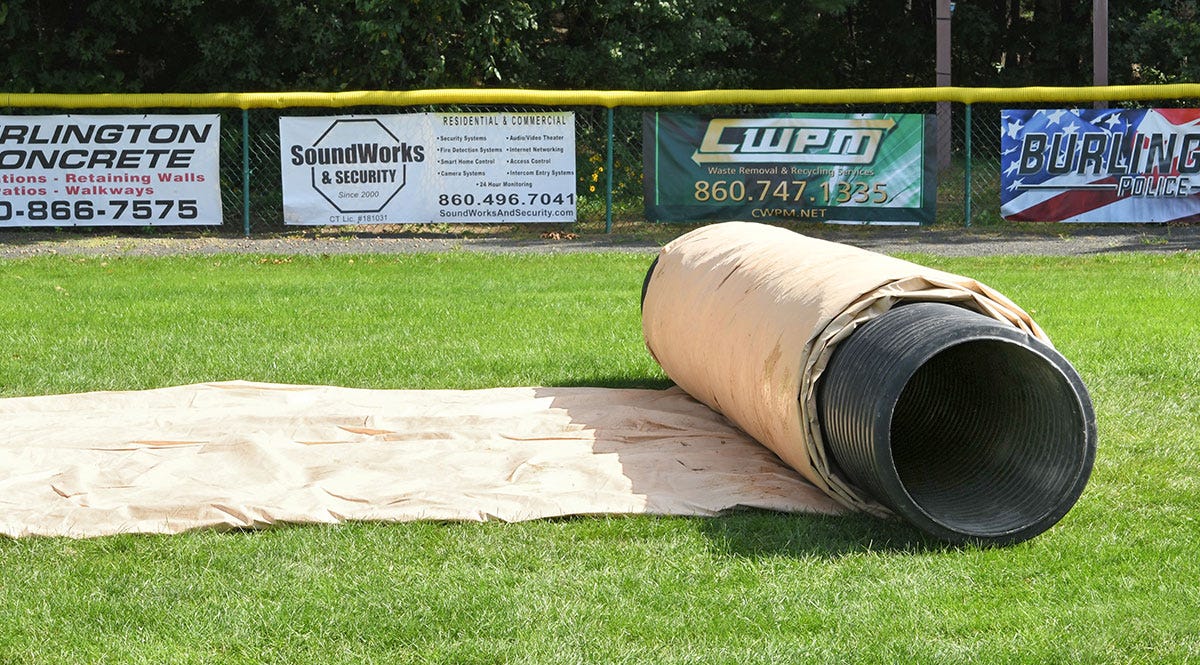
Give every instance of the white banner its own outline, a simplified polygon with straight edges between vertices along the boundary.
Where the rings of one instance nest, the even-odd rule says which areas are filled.
[[[282,117],[280,126],[284,222],[293,225],[321,225],[442,222],[465,223],[572,222],[576,219],[574,114],[566,112],[539,113],[449,113],[322,117]]]
[[[0,116],[0,227],[78,226],[218,225],[222,223],[219,176],[220,117],[211,115]]]

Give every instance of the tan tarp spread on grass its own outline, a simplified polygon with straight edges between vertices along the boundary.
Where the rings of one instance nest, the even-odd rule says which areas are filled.
[[[718,415],[677,389],[663,391],[584,388],[506,388],[472,391],[369,390],[230,382],[126,392],[0,399],[0,534],[86,537],[128,532],[169,533],[204,527],[259,527],[281,522],[335,522],[349,520],[524,520],[552,516],[599,513],[707,515],[740,505],[788,511],[840,512],[839,506]]]
[[[957,300],[1041,336],[1040,330],[1018,307],[976,282],[887,257],[756,224],[732,223],[701,228],[664,247],[649,286],[642,319],[648,347],[679,387],[663,391],[589,388],[506,388],[472,391],[371,390],[228,382],[138,391],[0,399],[0,534],[86,537],[125,532],[170,533],[199,528],[259,527],[280,522],[338,522],[348,520],[522,520],[561,515],[616,513],[707,515],[738,506],[830,514],[852,509],[882,510],[836,476],[821,447],[812,387],[833,345],[860,323],[902,299]]]

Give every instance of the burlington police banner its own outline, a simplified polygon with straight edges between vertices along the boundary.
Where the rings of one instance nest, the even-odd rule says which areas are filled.
[[[576,218],[574,113],[551,112],[547,113],[435,113],[326,117],[282,117],[280,124],[284,223],[288,224],[321,225],[442,222],[451,223],[573,222]]]
[[[87,226],[218,225],[223,222],[219,185],[219,159],[220,123],[218,115],[61,115],[57,116],[0,116],[0,227]]]
[[[1200,218],[1200,109],[1046,109],[1001,111],[1001,209],[1004,219],[1023,221],[1100,222],[1164,222]]]
[[[696,221],[740,219],[811,220],[850,223],[931,223],[935,217],[936,179],[932,136],[933,118],[916,114],[783,114],[760,117],[722,117],[672,113],[648,113],[643,116],[644,212],[651,221]]]

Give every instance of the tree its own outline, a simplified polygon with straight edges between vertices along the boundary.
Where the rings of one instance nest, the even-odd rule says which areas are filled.
[[[1122,5],[1113,18],[1110,37],[1113,41],[1110,57],[1116,79],[1129,83],[1155,83],[1200,82],[1200,10],[1194,1],[1167,0],[1150,3],[1150,7],[1133,8]]]
[[[934,84],[934,0],[877,3],[863,0],[744,0],[736,3],[713,0],[500,0],[491,3],[456,0],[93,0],[0,0],[0,87],[13,92],[194,92],[229,90],[282,90],[402,89],[485,86],[618,89],[771,88],[835,88],[925,86]],[[1084,0],[960,0],[954,14],[954,81],[969,86],[1084,85],[1091,82],[1090,4]],[[1112,83],[1200,81],[1200,11],[1191,0],[1126,0],[1113,6],[1110,45]]]
[[[146,89],[146,82],[172,76],[170,69],[177,57],[174,52],[180,38],[177,19],[180,14],[187,13],[199,0],[131,0],[116,8],[101,2],[64,3],[47,0],[13,0],[0,3],[0,51],[7,54],[0,67],[0,77],[5,89],[17,92],[90,92],[139,91]]]
[[[751,46],[743,28],[733,23],[724,4],[713,0],[604,0],[597,1],[565,0],[553,6],[542,21],[550,29],[542,33],[545,40],[535,46],[537,78],[542,86],[570,88],[651,89],[689,89],[711,87],[735,87],[744,83],[746,74],[735,55]]]

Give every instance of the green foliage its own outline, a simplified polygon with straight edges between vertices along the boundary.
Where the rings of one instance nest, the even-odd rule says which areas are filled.
[[[736,87],[745,81],[745,71],[734,56],[750,47],[749,36],[743,26],[737,25],[723,3],[713,0],[686,2],[682,0],[658,0],[584,2],[580,0],[567,0],[549,14],[550,31],[538,54],[538,63],[543,74],[540,84],[548,87],[618,89],[689,89],[711,87]]]
[[[135,0],[58,3],[41,0],[0,1],[0,89],[16,92],[188,92],[258,90],[408,89],[481,86],[624,89],[888,87],[934,84],[934,0],[871,4],[862,0],[749,0],[735,4],[709,0],[509,0],[487,3],[440,0],[393,2],[382,0]],[[1068,0],[1005,0],[994,3],[957,2],[953,20],[953,71],[959,85],[1083,85],[1092,82],[1090,4]],[[1195,3],[1182,0],[1135,0],[1111,4],[1111,83],[1196,81],[1200,72],[1195,56],[1200,43]]]
[[[1115,47],[1114,61],[1128,72],[1133,83],[1171,83],[1200,81],[1200,9],[1195,2],[1179,0],[1163,0],[1148,12],[1138,13],[1123,11],[1116,18],[1114,29],[1120,31],[1122,38]]]
[[[525,3],[464,3],[453,0],[395,3],[376,0],[341,1],[229,0],[127,0],[117,6],[109,2],[43,3],[32,0],[13,0],[6,4],[8,20],[0,23],[0,43],[9,53],[3,87],[13,91],[98,92],[341,89],[392,89],[467,86],[501,83],[526,64],[525,47],[536,42],[528,32],[537,27],[534,9]]]
[[[879,4],[853,0],[782,3],[769,0],[755,0],[730,7],[735,22],[752,37],[752,47],[739,54],[736,62],[751,74],[747,87],[776,88],[845,88],[874,86],[891,87],[932,84],[934,79],[933,62],[933,0],[916,0],[906,4],[892,3],[885,11]]]

